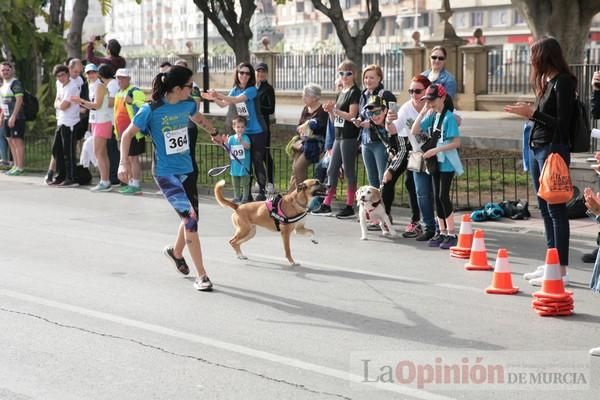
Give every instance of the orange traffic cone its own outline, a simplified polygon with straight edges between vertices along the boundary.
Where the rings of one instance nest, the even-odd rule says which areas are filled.
[[[474,234],[474,238],[472,246],[470,255],[469,262],[465,264],[464,268],[468,270],[493,270],[492,266],[488,263],[487,252],[485,246],[484,239],[484,235],[483,230],[477,229]]]
[[[542,290],[533,293],[534,299],[532,306],[537,313],[541,316],[567,316],[573,314],[574,304],[572,293],[564,290],[564,286],[561,271],[558,253],[557,249],[553,248],[547,250],[544,272]]]
[[[503,248],[498,250],[491,286],[486,289],[486,293],[491,294],[514,294],[518,292],[519,288],[513,286],[510,266],[508,262],[507,250]]]
[[[457,245],[450,248],[450,255],[453,257],[463,259],[468,259],[470,256],[473,238],[473,233],[471,225],[471,220],[469,214],[463,214],[458,239]]]

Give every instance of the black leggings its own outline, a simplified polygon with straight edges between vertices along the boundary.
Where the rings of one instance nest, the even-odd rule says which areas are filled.
[[[390,170],[392,176],[390,180],[383,184],[382,189],[382,200],[384,204],[385,210],[387,214],[390,214],[393,201],[395,197],[395,186],[397,181],[402,174],[406,169],[408,161],[408,158],[405,157],[396,171]]]
[[[452,181],[454,176],[454,172],[442,172],[438,171],[432,175],[434,198],[436,209],[437,217],[441,219],[446,219],[453,213],[453,206],[450,197],[450,192]]]
[[[417,198],[416,188],[413,175],[413,171],[407,169],[405,172],[405,186],[407,190],[408,194],[409,205],[411,209],[411,223],[418,223],[420,220],[420,210],[418,205]]]
[[[266,134],[262,132],[258,134],[248,134],[251,144],[251,154],[253,167],[256,178],[260,188],[260,192],[264,192],[265,187],[266,183],[266,174],[264,162],[265,158],[266,146]]]

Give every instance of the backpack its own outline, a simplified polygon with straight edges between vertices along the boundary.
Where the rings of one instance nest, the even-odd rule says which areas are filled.
[[[23,99],[23,108],[24,116],[26,121],[34,121],[39,111],[39,102],[37,98],[27,90],[24,90]],[[12,91],[12,85],[11,88]]]
[[[577,94],[575,101],[575,108],[573,114],[573,127],[570,133],[570,150],[575,153],[584,152],[589,152],[590,148],[590,142],[591,132],[590,121],[586,106],[579,98]]]

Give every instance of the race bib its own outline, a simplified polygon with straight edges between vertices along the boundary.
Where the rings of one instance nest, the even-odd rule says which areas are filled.
[[[248,117],[249,115],[249,113],[245,102],[240,102],[242,103],[236,103],[235,105],[238,116]]]
[[[9,118],[10,115],[9,106],[8,104],[2,103],[1,105],[3,113],[5,118]]]
[[[181,153],[189,150],[188,133],[187,127],[175,130],[163,132],[165,144],[165,150],[167,155],[171,155]]]
[[[336,127],[343,128],[345,121],[344,119],[339,116],[335,116],[334,123],[334,127]]]
[[[235,156],[240,161],[245,159],[245,150],[243,146],[244,145],[234,145],[229,149],[231,150],[230,155],[231,160],[235,160]]]

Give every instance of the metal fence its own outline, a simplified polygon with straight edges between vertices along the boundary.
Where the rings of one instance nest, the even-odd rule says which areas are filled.
[[[463,160],[465,173],[454,180],[451,193],[455,208],[464,210],[480,208],[488,202],[500,202],[504,200],[529,200],[534,198],[530,188],[528,176],[523,170],[521,160],[517,158],[470,158]],[[220,147],[206,143],[199,143],[196,148],[196,153],[199,169],[198,183],[200,187],[212,188],[217,181],[224,178],[230,180],[229,175],[225,174],[219,177],[209,177],[207,173],[208,169],[220,165],[225,165],[229,163],[229,159],[227,155]],[[26,150],[27,170],[45,172],[47,168],[51,151],[52,138],[48,136],[28,136]],[[287,190],[292,170],[292,163],[282,147],[274,147],[270,149],[274,162],[274,182],[277,189],[283,191]],[[146,182],[153,182],[151,174],[151,144],[147,142],[147,152],[141,156],[142,168],[142,180]],[[395,205],[408,207],[408,198],[404,184],[404,179],[400,178],[396,187]],[[358,156],[356,167],[359,186],[368,184],[367,177],[362,160]],[[346,186],[344,180],[340,180],[337,190],[338,201],[344,199],[346,194]],[[309,169],[309,176],[314,176],[314,166]]]

